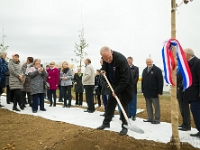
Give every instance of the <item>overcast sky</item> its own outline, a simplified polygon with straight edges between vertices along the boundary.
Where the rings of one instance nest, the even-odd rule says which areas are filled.
[[[99,51],[102,46],[108,46],[112,49],[123,53],[125,57],[132,56],[134,59],[134,64],[139,66],[141,73],[145,66],[146,66],[145,61],[147,57],[151,56],[155,64],[162,68],[161,50],[163,46],[163,42],[171,37],[171,0],[97,0],[0,0],[0,43],[2,43],[3,27],[5,36],[4,41],[4,45],[10,46],[7,50],[9,58],[14,53],[19,53],[21,61],[25,61],[28,56],[41,59],[43,64],[54,60],[57,64],[64,61],[71,63],[71,59],[76,58],[74,52],[75,42],[79,43],[79,31],[84,27],[86,42],[90,45],[84,50],[88,53],[87,57],[91,58],[94,68],[97,69],[100,67],[99,61],[100,57]],[[195,52],[196,56],[200,57],[200,41],[199,43],[200,37],[199,31],[200,25],[200,8],[199,10],[200,0],[195,0],[186,5],[184,4],[179,7],[177,11],[177,38],[180,42],[183,48],[191,47]],[[183,0],[177,0],[177,3],[181,3]]]

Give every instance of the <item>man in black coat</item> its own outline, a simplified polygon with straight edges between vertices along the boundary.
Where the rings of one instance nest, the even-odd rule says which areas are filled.
[[[193,50],[189,48],[188,48],[184,50],[186,58],[187,58],[191,72],[192,76],[192,85],[188,88],[185,91],[183,97],[184,101],[189,101],[190,105],[191,112],[192,112],[195,124],[198,131],[198,133],[194,134],[189,134],[192,136],[199,137],[200,139],[200,61],[194,54]]]
[[[96,129],[102,130],[110,127],[110,122],[112,119],[117,103],[117,102],[115,98],[117,95],[127,115],[128,110],[128,106],[129,102],[133,99],[133,82],[131,76],[130,68],[125,57],[122,54],[115,51],[113,51],[108,47],[106,46],[101,48],[100,53],[104,60],[104,62],[102,66],[102,72],[106,72],[106,75],[114,90],[114,93],[110,93],[104,119],[103,124],[99,127]],[[123,114],[121,114],[122,116],[122,130],[120,131],[120,135],[126,135],[128,130],[123,125],[127,125],[127,121],[125,119]]]
[[[162,95],[163,89],[163,77],[161,69],[154,65],[152,60],[151,58],[147,58],[146,61],[147,66],[143,71],[142,76],[142,80],[141,84],[142,88],[142,92],[145,98],[146,102],[146,107],[148,115],[148,120],[144,120],[144,122],[150,122],[153,124],[159,124],[160,122],[160,109],[159,96]],[[155,111],[155,115],[154,115],[153,116],[153,111],[152,104],[153,104]],[[153,117],[155,116],[155,118]]]
[[[183,81],[182,74],[183,73],[179,72],[177,74],[177,97],[178,101],[181,114],[182,118],[182,123],[179,127],[179,130],[186,131],[191,130],[190,112],[189,103],[188,101],[184,101],[183,98],[184,91],[183,90]]]

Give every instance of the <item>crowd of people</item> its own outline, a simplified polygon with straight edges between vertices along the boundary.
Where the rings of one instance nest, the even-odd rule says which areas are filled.
[[[63,62],[60,68],[55,67],[55,62],[51,62],[44,68],[40,59],[35,59],[32,57],[27,57],[27,63],[20,65],[19,54],[13,54],[8,63],[6,59],[7,52],[0,52],[0,96],[3,92],[6,86],[6,100],[7,104],[13,103],[13,110],[18,111],[23,110],[28,103],[31,108],[33,113],[37,113],[38,108],[42,111],[47,111],[44,107],[44,100],[47,96],[51,107],[56,107],[57,99],[56,91],[59,90],[59,102],[63,102],[63,108],[70,108],[72,104],[72,86],[74,86],[75,98],[75,106],[83,106],[83,93],[85,93],[87,108],[84,112],[89,113],[93,113],[95,110],[95,106],[94,99],[97,99],[98,106],[101,107],[103,101],[104,113],[100,115],[104,117],[103,124],[96,129],[101,130],[106,128],[110,128],[110,123],[114,114],[115,109],[117,105],[116,97],[118,97],[127,116],[134,121],[136,120],[137,102],[137,85],[139,77],[139,68],[133,64],[133,58],[131,57],[126,58],[124,55],[105,46],[100,49],[101,58],[100,59],[101,68],[95,71],[91,59],[87,58],[84,60],[85,68],[82,74],[80,67],[75,74],[66,61]],[[195,136],[200,138],[200,83],[200,61],[194,54],[193,50],[189,49],[184,50],[192,74],[193,82],[189,89],[183,90],[183,78],[180,73],[177,73],[177,100],[178,100],[183,122],[179,127],[179,130],[186,131],[191,130],[190,115],[190,110],[191,110],[198,132],[195,134],[191,134],[191,136]],[[146,58],[146,67],[142,72],[142,76],[141,89],[146,102],[147,118],[144,122],[148,122],[152,124],[160,124],[161,117],[160,114],[160,104],[159,99],[163,92],[163,77],[161,69],[154,64],[152,58]],[[118,105],[119,112],[122,123],[122,130],[118,133],[121,135],[127,135],[128,129],[124,126],[128,124],[126,119],[121,110],[120,106]],[[109,81],[114,91],[111,91],[106,79]],[[0,107],[4,107],[1,104],[0,102]],[[20,109],[16,106],[18,105]]]

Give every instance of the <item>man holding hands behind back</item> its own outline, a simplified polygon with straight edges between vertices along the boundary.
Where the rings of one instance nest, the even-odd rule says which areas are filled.
[[[147,58],[146,61],[147,67],[143,70],[142,75],[142,80],[141,84],[142,88],[142,92],[145,98],[146,102],[146,107],[148,115],[148,119],[146,120],[143,121],[145,122],[150,122],[153,124],[160,124],[160,107],[159,98],[161,94],[162,96],[163,90],[163,77],[162,72],[160,68],[153,64],[153,60],[151,58]],[[155,114],[154,116],[153,111],[152,104],[153,104],[155,110]]]
[[[130,68],[125,57],[122,54],[112,50],[108,47],[106,46],[101,48],[100,53],[104,61],[102,67],[101,71],[102,73],[106,73],[106,75],[114,90],[114,93],[110,93],[107,106],[105,113],[105,117],[102,125],[97,128],[98,130],[102,130],[110,127],[110,122],[112,119],[117,103],[115,97],[118,96],[123,107],[127,115],[128,109],[128,104],[133,98],[133,82],[131,76]],[[123,125],[127,125],[127,121],[125,119],[123,114],[120,115],[122,115],[122,129],[119,134],[122,135],[126,135],[128,130]]]

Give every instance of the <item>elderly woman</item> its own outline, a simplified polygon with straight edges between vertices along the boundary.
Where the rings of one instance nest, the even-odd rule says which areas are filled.
[[[8,65],[5,59],[6,59],[6,57],[7,53],[5,52],[0,52],[0,107],[3,107],[3,105],[1,105],[1,94],[3,93],[3,89],[6,85],[6,74],[8,71]]]
[[[11,101],[13,101],[13,110],[17,111],[21,111],[17,108],[17,102],[18,104],[23,111],[24,107],[22,106],[21,97],[21,91],[23,87],[23,77],[20,63],[19,59],[19,55],[17,54],[15,54],[11,56],[14,57],[9,61],[8,66],[10,72],[9,81],[9,86],[12,93],[12,96]]]
[[[41,60],[39,59],[35,59],[33,63],[33,67],[30,68],[28,72],[28,76],[30,77],[30,90],[32,97],[32,102],[33,100],[32,107],[32,111],[33,113],[37,113],[38,107],[38,97],[40,100],[40,110],[42,111],[46,111],[46,109],[44,107],[44,95],[46,91],[44,84],[46,80],[47,74],[47,73],[43,67],[41,67]]]

